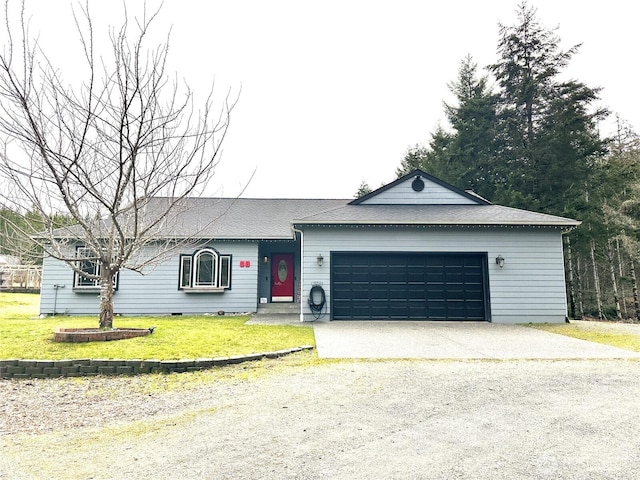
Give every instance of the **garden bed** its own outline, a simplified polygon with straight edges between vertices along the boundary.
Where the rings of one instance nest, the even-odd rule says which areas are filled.
[[[84,342],[112,341],[139,337],[148,335],[152,333],[154,329],[148,328],[107,329],[94,328],[57,328],[54,333],[53,340],[57,342],[77,343]]]

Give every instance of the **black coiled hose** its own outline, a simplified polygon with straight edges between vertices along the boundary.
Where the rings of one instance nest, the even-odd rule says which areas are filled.
[[[320,319],[326,312],[325,305],[326,307],[326,297],[324,289],[318,285],[314,285],[311,289],[309,295],[308,301],[309,307],[313,316],[316,320]]]

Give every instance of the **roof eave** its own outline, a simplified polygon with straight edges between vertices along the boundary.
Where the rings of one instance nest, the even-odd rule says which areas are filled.
[[[300,222],[293,222],[293,226],[324,226],[322,225],[331,226],[512,226],[525,227],[529,226],[542,227],[560,227],[564,228],[571,227],[573,228],[578,226],[582,223],[578,221],[572,222],[507,222],[502,221],[490,222],[463,222],[449,221],[427,222],[399,222],[395,223],[380,221],[364,221],[360,222],[352,221],[304,221]]]

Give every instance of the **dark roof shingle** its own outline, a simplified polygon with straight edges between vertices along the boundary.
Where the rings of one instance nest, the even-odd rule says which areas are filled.
[[[196,232],[200,238],[235,239],[289,239],[293,237],[291,219],[320,213],[346,204],[350,200],[304,199],[275,199],[189,198],[183,201],[179,208],[175,222],[168,222],[162,233],[167,236],[189,236]],[[154,208],[153,201],[160,202],[164,199],[153,199],[149,205],[149,210]]]
[[[496,205],[487,204],[469,205],[395,205],[347,205],[325,212],[310,215],[306,217],[295,219],[293,224],[300,225],[324,224],[389,225],[507,225],[530,226],[552,226],[569,227],[576,226],[581,223],[572,219]]]
[[[293,226],[302,227],[310,225],[390,225],[394,226],[413,225],[494,225],[575,227],[581,223],[571,219],[491,204],[465,205],[354,205],[347,199],[255,199],[233,198],[186,198],[176,206],[171,215],[152,229],[153,235],[159,238],[187,238],[265,240],[293,239]],[[162,213],[169,199],[164,197],[151,198],[140,214],[144,222],[150,222]],[[61,238],[79,238],[83,236],[76,225],[59,229],[55,233]]]

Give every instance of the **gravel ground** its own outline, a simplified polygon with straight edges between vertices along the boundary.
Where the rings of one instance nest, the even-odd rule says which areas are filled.
[[[193,374],[125,378],[99,377],[87,379],[0,381],[0,479],[9,479],[353,479],[515,479],[519,478],[608,479],[640,479],[640,437],[637,433],[640,422],[640,362],[631,360],[537,361],[412,361],[345,361],[302,367],[275,368],[268,375],[239,377],[239,366],[227,378],[202,374],[198,383],[179,384]]]

